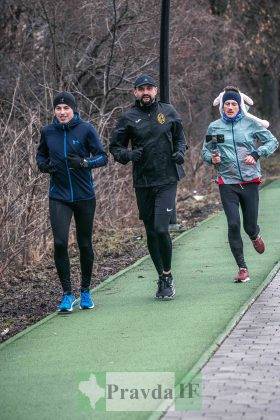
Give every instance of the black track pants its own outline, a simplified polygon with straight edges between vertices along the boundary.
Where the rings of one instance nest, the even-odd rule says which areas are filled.
[[[93,222],[96,204],[95,199],[77,201],[72,203],[49,199],[50,220],[54,239],[54,259],[60,281],[64,292],[71,292],[70,269],[70,265],[68,253],[68,242],[70,223],[73,214],[75,219],[77,240],[80,253],[81,275],[81,290],[87,290],[90,286],[94,256],[92,244],[92,238]]]
[[[168,229],[171,217],[174,210],[176,194],[177,183],[168,185],[156,187],[135,188],[139,212],[139,216],[143,221],[145,226],[147,237],[147,244],[150,255],[157,271],[160,276],[163,271],[169,272],[171,268],[172,250],[172,243]]]
[[[222,204],[227,218],[228,226],[228,238],[231,250],[236,262],[239,267],[246,267],[246,264],[244,260],[243,248],[243,244],[240,231],[240,221],[239,206],[241,206],[243,217],[243,226],[245,231],[250,238],[251,239],[255,239],[259,233],[260,229],[257,223],[259,202],[259,185],[252,183],[241,186],[238,184],[232,185],[224,184],[219,186]]]

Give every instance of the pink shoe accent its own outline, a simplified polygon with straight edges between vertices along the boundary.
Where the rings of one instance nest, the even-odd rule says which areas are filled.
[[[248,268],[240,268],[239,271],[234,280],[236,283],[240,282],[244,283],[249,281],[250,280],[249,273],[247,269]]]
[[[261,236],[259,234],[255,240],[252,240],[252,243],[256,251],[260,254],[262,254],[265,250],[265,245],[263,240]]]

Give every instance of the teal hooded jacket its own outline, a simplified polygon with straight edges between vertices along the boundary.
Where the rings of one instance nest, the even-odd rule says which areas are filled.
[[[220,154],[221,160],[220,164],[214,165],[217,172],[217,178],[221,178],[225,184],[237,184],[250,181],[257,178],[261,178],[261,171],[260,162],[257,157],[267,157],[273,153],[278,147],[278,142],[271,132],[254,120],[242,115],[240,120],[233,122],[226,122],[222,118],[211,123],[208,128],[207,135],[215,135],[219,134],[224,136],[224,143],[218,143],[217,148]],[[203,146],[202,153],[203,160],[208,164],[212,164],[212,147],[213,145],[211,141],[207,143],[205,139]],[[244,160],[246,156],[251,154],[257,159],[256,164],[252,165],[245,164]]]

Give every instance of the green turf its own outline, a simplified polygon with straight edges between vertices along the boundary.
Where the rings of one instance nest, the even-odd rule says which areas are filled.
[[[0,348],[1,381],[0,390],[1,409],[0,418],[4,420],[83,419],[97,418],[120,419],[146,419],[149,413],[97,413],[90,409],[86,397],[81,396],[78,386],[80,381],[89,378],[90,373],[117,371],[178,371],[185,375],[202,355],[223,332],[230,321],[250,298],[279,260],[280,252],[280,229],[278,207],[280,200],[280,181],[275,181],[261,191],[261,203],[259,220],[268,250],[262,255],[258,255],[253,249],[249,240],[244,238],[245,254],[252,281],[245,284],[234,284],[232,280],[237,271],[227,243],[226,222],[222,213],[181,236],[174,244],[173,269],[177,292],[176,300],[168,302],[159,302],[152,299],[156,288],[154,268],[149,258],[99,288],[95,293],[96,309],[88,312],[76,310],[69,316],[55,316]]]

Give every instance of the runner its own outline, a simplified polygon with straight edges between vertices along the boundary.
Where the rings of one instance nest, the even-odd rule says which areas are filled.
[[[54,260],[63,291],[63,296],[58,307],[59,312],[72,312],[75,297],[72,293],[70,275],[70,264],[68,254],[68,241],[70,224],[73,214],[75,218],[77,239],[80,253],[81,275],[81,296],[80,309],[90,309],[95,306],[89,291],[90,287],[94,255],[92,245],[92,238],[93,222],[96,204],[94,186],[91,171],[94,168],[106,165],[107,157],[95,128],[89,123],[82,120],[77,111],[77,104],[74,96],[68,92],[61,92],[55,96],[53,103],[54,116],[53,123],[42,128],[40,141],[36,158],[38,167],[41,172],[50,174],[49,203],[50,220],[54,239]]]
[[[175,208],[175,202],[177,183],[185,174],[183,167],[186,142],[181,120],[172,105],[156,101],[157,85],[153,78],[148,75],[140,75],[134,83],[134,95],[136,99],[135,105],[123,114],[120,118],[113,133],[110,145],[110,150],[116,161],[122,164],[133,163],[133,180],[139,212],[139,217],[144,223],[146,229],[148,250],[159,276],[157,293],[155,297],[159,299],[169,299],[175,297],[175,288],[171,270],[172,244],[168,228],[172,213]],[[131,149],[127,146],[131,145]]]
[[[240,230],[240,223],[239,206],[242,210],[244,230],[250,238],[256,251],[261,254],[265,251],[265,245],[258,226],[259,188],[261,181],[261,171],[259,159],[270,156],[278,147],[278,141],[264,126],[268,122],[264,120],[258,120],[243,109],[244,102],[238,88],[227,86],[222,94],[220,108],[221,118],[213,122],[209,125],[203,147],[202,154],[203,159],[206,163],[215,165],[222,204],[227,218],[228,228],[228,239],[232,253],[238,266],[238,272],[234,280],[236,282],[246,282],[250,280],[248,269],[244,257],[242,240]],[[263,121],[263,126],[259,121]]]

